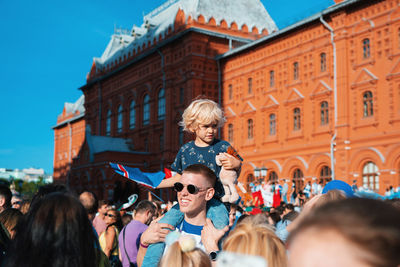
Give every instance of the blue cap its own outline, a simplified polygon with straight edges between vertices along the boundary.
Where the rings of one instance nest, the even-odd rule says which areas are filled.
[[[343,191],[346,195],[348,197],[354,197],[354,193],[350,185],[343,181],[339,180],[333,180],[326,184],[322,192],[324,194],[332,190],[339,190]]]

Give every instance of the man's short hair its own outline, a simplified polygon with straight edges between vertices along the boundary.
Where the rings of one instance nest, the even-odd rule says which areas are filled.
[[[12,193],[8,186],[1,184],[0,185],[0,196],[4,197],[5,201],[4,208],[6,208],[11,207],[11,203]]]
[[[183,173],[187,173],[198,174],[202,175],[212,187],[214,187],[216,182],[217,178],[215,174],[211,169],[204,165],[200,164],[193,164],[184,169]]]
[[[289,203],[289,204],[286,205],[286,209],[291,210],[289,211],[294,211],[294,205]]]
[[[96,214],[96,213],[98,209],[98,201],[96,196],[93,192],[87,191],[85,191],[81,193],[79,197],[80,202],[81,202],[88,214]]]
[[[110,205],[109,201],[105,200],[99,200],[98,203],[98,208],[100,208],[105,205],[109,206]]]
[[[156,207],[151,201],[147,200],[141,200],[134,209],[136,213],[142,213],[148,211],[149,211],[153,214],[157,213],[156,212]]]

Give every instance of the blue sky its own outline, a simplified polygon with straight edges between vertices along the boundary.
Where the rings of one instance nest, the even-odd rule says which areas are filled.
[[[92,64],[92,59],[101,55],[109,41],[115,26],[130,29],[133,24],[142,25],[144,15],[162,4],[166,0],[148,0],[144,1],[134,0],[73,0],[65,1],[43,0],[39,1],[27,0],[0,0],[0,51],[2,51],[0,67],[0,168],[20,169],[32,167],[45,169],[46,173],[52,173],[54,144],[54,136],[52,128],[56,123],[57,115],[61,113],[65,102],[75,102],[82,93],[77,89],[85,84],[86,76]],[[315,13],[333,4],[333,0],[261,0],[280,29]]]

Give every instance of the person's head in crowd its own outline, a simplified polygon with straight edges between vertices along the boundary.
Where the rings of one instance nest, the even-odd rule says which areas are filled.
[[[200,164],[189,165],[183,172],[179,183],[175,183],[174,188],[177,192],[177,196],[179,203],[181,212],[184,213],[185,219],[189,223],[193,224],[197,221],[205,221],[206,215],[206,205],[209,200],[211,200],[215,192],[214,187],[216,180],[216,176],[214,172],[204,165]]]
[[[68,191],[65,185],[61,184],[49,184],[41,186],[40,186],[38,190],[33,197],[31,201],[31,205],[32,205],[37,201],[41,199],[49,194],[57,192],[62,193],[67,193]]]
[[[22,202],[20,210],[23,214],[26,214],[28,211],[30,207],[31,201],[27,199],[24,199]]]
[[[123,226],[121,217],[120,213],[117,209],[113,208],[109,208],[105,216],[105,222],[107,226],[107,227],[112,225],[116,226],[119,231],[121,230]]]
[[[98,201],[96,195],[92,192],[88,191],[84,191],[79,195],[79,199],[81,203],[84,207],[88,215],[89,220],[92,221],[94,218],[98,209]]]
[[[126,214],[122,215],[121,219],[122,221],[122,225],[125,226],[131,222],[132,220],[132,215],[125,213]]]
[[[23,215],[21,211],[17,209],[13,208],[9,208],[0,213],[0,221],[7,230],[9,234],[11,239],[13,239],[15,235],[16,230],[16,226],[18,222],[22,217]]]
[[[134,220],[142,222],[144,224],[149,225],[153,219],[156,213],[156,207],[153,202],[146,200],[142,200],[136,205],[134,215]]]
[[[180,236],[179,240],[170,245],[161,260],[158,266],[161,267],[168,267],[172,266],[177,267],[212,267],[211,262],[208,255],[200,249],[195,247],[195,239],[191,236],[187,235],[185,236]]]
[[[106,200],[99,200],[98,203],[98,212],[101,217],[104,218],[105,215],[110,207],[110,203]]]
[[[162,214],[162,210],[161,206],[162,202],[157,200],[153,200],[152,202],[155,206],[156,207],[156,211],[154,215],[154,219],[155,219],[161,216]]]
[[[346,196],[347,197],[354,197],[354,192],[351,186],[345,182],[340,180],[332,180],[326,184],[322,192],[322,194],[328,193],[329,191],[334,190],[339,190],[343,192]]]
[[[289,238],[289,266],[303,267],[308,266],[350,266],[359,267],[363,266],[378,267],[398,267],[400,263],[400,213],[394,207],[389,204],[379,200],[356,198],[349,198],[343,200],[331,202],[317,208],[300,222],[297,228],[291,234]]]
[[[8,186],[4,185],[5,184],[0,184],[0,213],[4,211],[6,209],[11,207],[11,203],[12,193]]]
[[[279,213],[275,212],[273,212],[269,214],[268,219],[269,224],[274,225],[272,226],[276,226],[276,225],[280,220],[281,222],[281,217]]]
[[[17,226],[15,238],[11,246],[4,266],[8,267],[29,266],[48,266],[59,267],[63,266],[92,267],[100,266],[100,251],[94,247],[97,239],[87,215],[86,211],[77,198],[63,193],[51,193],[37,199],[33,203],[27,215],[22,217]]]
[[[14,194],[11,199],[11,207],[16,209],[20,209],[21,207],[22,201],[22,197],[19,195]]]
[[[287,261],[285,245],[276,235],[272,227],[265,223],[250,223],[240,222],[229,234],[223,243],[222,250],[225,251],[243,254],[263,257],[266,261],[269,267],[283,267],[287,266]]]
[[[259,214],[246,216],[246,217],[241,220],[237,223],[243,224],[242,223],[252,224],[256,225],[257,224],[268,224],[268,217],[266,214],[260,213]]]
[[[284,214],[284,212],[285,208],[282,206],[278,206],[278,208],[277,206],[275,210],[280,216]]]
[[[230,204],[229,219],[229,226],[233,226],[236,220],[237,205],[233,203]]]

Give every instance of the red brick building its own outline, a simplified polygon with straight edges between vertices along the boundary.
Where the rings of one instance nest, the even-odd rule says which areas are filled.
[[[183,134],[177,124],[185,107],[198,95],[204,95],[220,102],[224,108],[228,121],[222,132],[222,137],[231,142],[245,160],[240,181],[246,184],[254,179],[254,169],[268,168],[266,179],[294,179],[300,188],[305,182],[314,178],[326,180],[332,177],[350,182],[355,178],[360,186],[364,184],[381,193],[390,185],[398,186],[400,178],[400,31],[399,0],[373,1],[350,0],[341,2],[317,14],[279,31],[259,1],[214,1],[212,5],[207,1],[172,0],[145,16],[143,26],[114,34],[103,55],[95,59],[86,84],[81,89],[85,96],[86,139],[70,170],[70,185],[78,191],[89,188],[105,199],[137,192],[146,198],[146,191],[113,173],[108,166],[108,161],[116,161],[148,171],[158,171],[171,164],[180,145],[192,138]],[[166,191],[158,192],[165,200],[169,197]]]

